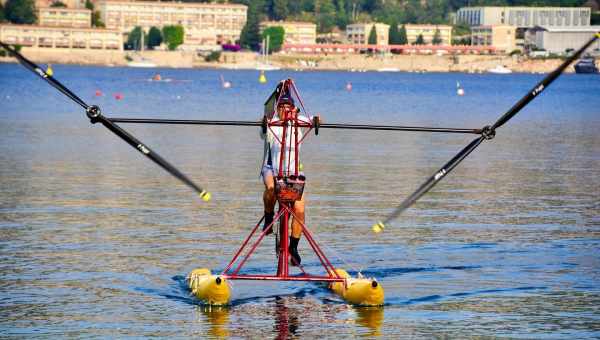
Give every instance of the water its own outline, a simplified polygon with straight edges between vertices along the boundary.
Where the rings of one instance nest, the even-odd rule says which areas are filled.
[[[399,202],[471,140],[474,136],[413,133],[322,130],[319,136],[310,135],[302,151],[307,177],[307,222],[335,265],[378,278],[386,291],[385,308],[360,308],[348,306],[316,284],[234,282],[232,307],[211,309],[200,305],[185,288],[183,277],[197,266],[222,270],[261,213],[262,184],[257,180],[262,149],[257,128],[181,126],[121,125],[214,194],[214,202],[207,204],[195,199],[189,190],[101,126],[89,124],[84,111],[21,66],[2,64],[0,68],[0,332],[5,336],[126,337],[130,336],[333,337],[381,336],[386,337],[476,336],[581,338],[600,337],[600,178],[600,101],[598,76],[565,75],[498,132],[496,139],[484,143],[424,198],[378,236],[369,232],[371,224],[389,213]],[[55,65],[55,76],[89,103],[99,104],[108,117],[259,120],[263,101],[280,78],[293,76],[311,114],[320,113],[325,122],[414,125],[479,128],[492,123],[543,76],[539,75],[480,75],[448,74],[268,72],[269,85],[259,85],[257,71],[160,70],[162,77],[191,81],[164,83],[145,82],[153,74],[146,70]],[[271,238],[247,264],[248,271],[274,270]],[[316,271],[319,265],[302,239],[301,252],[308,269]],[[221,90],[218,77],[221,72],[234,88]],[[465,87],[465,97],[455,96],[456,80]],[[353,85],[353,92],[343,90],[349,80]]]

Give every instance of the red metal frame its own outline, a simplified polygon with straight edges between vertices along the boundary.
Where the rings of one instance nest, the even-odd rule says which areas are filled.
[[[289,260],[290,258],[288,241],[290,218],[298,219],[293,210],[294,202],[284,201],[277,197],[279,209],[271,224],[261,232],[246,252],[244,256],[240,257],[264,220],[264,216],[258,221],[227,266],[220,275],[231,280],[255,280],[343,282],[344,278],[340,277],[329,260],[316,242],[312,234],[302,221],[301,225],[303,234],[325,270],[326,275],[312,275],[305,272],[303,266],[298,266],[301,275],[290,276]],[[280,146],[279,168],[277,177],[286,178],[292,175],[299,176],[299,147],[313,127],[313,122],[307,122],[299,118],[298,110],[293,110],[285,113],[282,119],[275,118],[267,119],[267,127],[274,135]],[[268,230],[275,227],[276,221],[280,221],[279,228],[280,243],[279,247],[277,273],[273,275],[259,274],[253,275],[239,274],[240,271],[266,235]],[[282,94],[286,93],[296,98],[305,114],[308,114],[292,80],[288,79],[282,82],[281,89],[274,108],[276,111]],[[294,148],[294,162],[292,170],[290,164],[284,169],[285,160],[291,158],[292,144]],[[282,127],[281,140],[277,136],[272,127]],[[301,128],[309,129],[301,138],[299,133]],[[290,140],[287,141],[288,129],[293,129]],[[273,113],[271,117],[277,117]]]

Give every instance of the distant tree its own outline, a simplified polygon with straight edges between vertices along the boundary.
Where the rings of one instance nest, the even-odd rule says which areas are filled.
[[[67,6],[67,5],[60,1],[54,1],[50,6],[50,7],[55,8],[66,8]]]
[[[247,16],[247,20],[245,25],[242,30],[240,38],[240,45],[244,48],[249,49],[254,51],[258,51],[260,47],[260,30],[259,26],[260,18],[260,14],[259,10],[256,5],[250,4],[248,9]]]
[[[442,43],[441,34],[440,30],[436,28],[436,30],[432,39],[432,44],[434,45],[438,45]]]
[[[147,46],[152,49],[157,46],[161,44],[163,40],[161,31],[156,27],[152,26],[149,31],[148,33]]]
[[[591,15],[591,25],[600,25],[600,12],[593,12]]]
[[[18,24],[32,24],[36,22],[37,18],[35,9],[34,0],[7,0],[5,4],[4,10],[4,14],[7,20],[13,23]]]
[[[85,4],[85,8],[91,10],[92,12],[91,19],[91,23],[92,27],[105,27],[105,25],[102,21],[101,19],[101,15],[99,11],[94,11],[94,5],[90,0],[86,0]]]
[[[393,21],[390,26],[389,37],[389,44],[395,45],[396,44],[400,44],[400,33],[398,27],[398,23],[395,21]]]
[[[285,20],[287,17],[289,13],[288,6],[288,1],[286,0],[273,0],[273,19],[276,20]],[[296,0],[291,0],[294,1]]]
[[[422,34],[419,34],[417,37],[416,41],[415,41],[414,45],[424,45],[425,43],[424,38]]]
[[[92,26],[95,27],[105,27],[105,25],[103,21],[101,19],[101,13],[98,11],[93,11],[92,14]]]
[[[420,0],[409,0],[405,6],[404,15],[405,16],[403,21],[409,23],[418,23],[419,21],[419,14],[423,11]]]
[[[376,45],[377,43],[377,35],[375,25],[373,25],[370,31],[368,38],[368,44],[372,45]]]
[[[142,28],[140,26],[136,26],[128,35],[128,39],[126,43],[130,48],[135,49],[141,49],[141,35],[143,32]],[[148,41],[147,36],[144,31],[144,41]]]
[[[8,51],[4,49],[0,49],[0,57],[11,56],[9,52]],[[20,52],[22,47],[22,45],[16,44],[12,45],[12,46],[15,51]]]
[[[272,53],[280,51],[284,41],[285,32],[283,27],[279,26],[272,26],[274,27],[269,27],[264,30],[262,36],[264,38],[269,37],[269,45],[268,47],[269,53]]]
[[[335,7],[332,2],[332,0],[315,0],[315,11],[317,22],[317,31],[321,33],[326,33],[330,32],[335,25],[335,16],[336,12]]]
[[[175,50],[179,45],[183,44],[184,40],[184,28],[180,25],[169,25],[163,27],[162,34],[163,32],[163,38],[167,45],[169,50]]]
[[[406,31],[405,25],[402,25],[399,31],[399,44],[408,44],[407,32]]]
[[[345,29],[349,21],[349,18],[347,14],[345,0],[337,0],[336,3],[336,17],[335,21],[337,26],[341,29]]]
[[[1,1],[0,3],[0,23],[5,21],[6,20],[5,18],[4,7]]]

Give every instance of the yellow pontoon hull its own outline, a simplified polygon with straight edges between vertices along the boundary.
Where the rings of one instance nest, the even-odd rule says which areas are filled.
[[[344,300],[353,305],[368,306],[381,306],[384,302],[384,292],[383,288],[375,279],[369,278],[352,278],[344,269],[336,269],[337,274],[341,277],[347,279],[343,282],[333,282],[329,287],[332,291],[344,299]]]
[[[229,285],[226,279],[216,275],[212,275],[210,270],[205,268],[199,268],[192,271],[187,278],[188,287],[194,295],[205,303],[211,305],[225,305],[229,303],[231,295]]]

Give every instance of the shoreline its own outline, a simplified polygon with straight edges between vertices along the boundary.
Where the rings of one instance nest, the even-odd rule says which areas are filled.
[[[486,55],[386,55],[346,54],[275,54],[270,57],[270,64],[284,70],[307,71],[334,71],[357,72],[377,71],[382,72],[411,72],[422,73],[426,72],[447,73],[485,73],[489,70],[498,66],[503,66],[515,73],[527,73],[534,74],[551,72],[562,63],[563,59],[533,59],[520,56]],[[193,52],[177,51],[144,51],[144,57],[150,60],[159,68],[223,69],[228,70],[255,70],[260,57],[256,52],[223,52],[218,62],[206,62],[203,57]],[[42,64],[68,64],[113,67],[126,67],[128,62],[127,58],[135,58],[137,53],[130,51],[56,49],[45,49],[23,48],[22,53],[34,62]],[[18,61],[11,57],[0,57],[1,63],[15,63]],[[575,69],[571,66],[564,71],[572,74]]]

